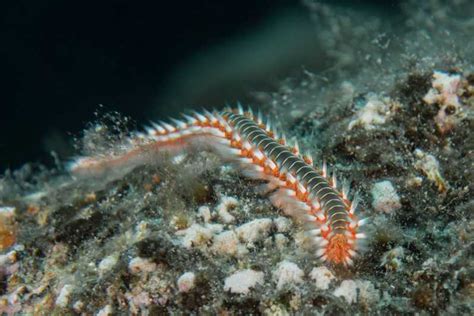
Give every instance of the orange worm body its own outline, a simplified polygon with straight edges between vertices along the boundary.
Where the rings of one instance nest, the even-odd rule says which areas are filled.
[[[245,112],[240,108],[236,111],[195,113],[191,116],[185,116],[185,121],[174,120],[174,126],[166,123],[155,124],[144,133],[136,133],[130,140],[129,147],[120,155],[105,155],[98,157],[80,157],[70,165],[71,173],[78,175],[99,175],[109,170],[117,169],[130,170],[153,159],[155,153],[163,151],[175,153],[197,144],[205,145],[224,158],[236,162],[247,176],[268,181],[268,189],[272,191],[270,199],[274,205],[282,209],[289,215],[302,218],[309,223],[309,232],[318,246],[317,256],[330,263],[350,265],[359,248],[357,240],[366,236],[358,231],[365,221],[356,219],[354,212],[358,203],[349,201],[347,189],[339,192],[335,177],[329,178],[325,166],[321,169],[312,166],[312,158],[308,156],[300,156],[298,146],[290,147],[286,145],[286,141],[277,137],[275,132],[271,130],[269,123],[265,124],[260,116],[255,117],[251,111]]]

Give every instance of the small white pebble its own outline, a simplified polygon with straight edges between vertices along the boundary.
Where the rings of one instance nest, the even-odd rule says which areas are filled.
[[[185,248],[190,249],[194,247],[202,247],[206,245],[212,238],[215,230],[214,227],[209,224],[206,227],[198,224],[192,224],[189,228],[182,230],[176,232],[177,235],[184,235],[182,240],[182,244]]]
[[[100,275],[102,275],[107,272],[111,270],[116,264],[118,260],[117,256],[113,255],[110,255],[101,260],[98,266],[98,270]]]
[[[277,287],[278,291],[287,285],[293,285],[303,283],[303,279],[304,273],[295,263],[285,260],[278,264],[277,269],[273,272],[273,276],[277,283]]]
[[[239,241],[237,236],[234,231],[225,231],[213,237],[213,241],[212,250],[217,253],[222,254],[234,255],[238,252]]]
[[[235,218],[229,211],[235,208],[238,204],[238,200],[232,197],[227,197],[225,196],[221,198],[220,203],[216,206],[217,213],[220,219],[223,223],[227,224],[231,223],[235,221]]]
[[[178,278],[177,283],[179,292],[183,292],[184,293],[188,292],[195,287],[195,274],[192,272],[186,272]]]
[[[385,123],[387,119],[390,115],[390,107],[388,104],[388,100],[381,101],[374,97],[369,99],[365,106],[356,113],[357,117],[348,124],[348,130],[352,130],[354,127],[358,126],[362,127],[366,130],[374,129],[377,125],[381,125]]]
[[[371,193],[373,201],[372,202],[372,206],[377,212],[391,213],[401,208],[400,198],[397,193],[394,187],[390,181],[385,180],[377,183],[372,187]]]
[[[291,228],[292,222],[288,218],[279,216],[281,217],[276,218],[274,221],[277,231],[281,233],[286,232],[288,232]]]
[[[331,271],[324,266],[319,266],[321,267],[314,267],[310,273],[310,277],[315,281],[315,286],[320,289],[322,290],[326,290],[328,289],[330,284],[335,277],[331,272]]]
[[[57,298],[56,299],[55,304],[60,307],[65,308],[69,303],[74,286],[70,284],[65,284],[62,288]]]
[[[151,272],[155,271],[157,267],[156,263],[153,262],[148,259],[141,258],[139,257],[134,257],[129,263],[128,267],[129,271],[133,274],[137,274],[143,272]]]
[[[236,272],[230,276],[225,279],[224,290],[232,293],[245,294],[249,294],[250,288],[254,288],[256,285],[264,283],[264,273],[262,272],[247,269],[245,270],[241,270]]]
[[[285,235],[281,234],[275,234],[275,244],[277,248],[281,250],[281,249],[285,248],[288,243],[288,239]]]
[[[95,315],[98,316],[112,316],[113,314],[113,309],[111,305],[106,305],[105,307],[98,311],[99,312]]]
[[[260,218],[244,224],[236,228],[236,232],[239,238],[243,241],[247,243],[253,243],[267,237],[272,226],[272,220],[268,218]]]
[[[205,223],[207,223],[210,221],[211,217],[211,212],[209,207],[207,206],[202,206],[198,208],[198,216],[202,218]]]
[[[73,310],[77,313],[81,313],[83,310],[85,303],[80,300],[76,301],[73,305]]]

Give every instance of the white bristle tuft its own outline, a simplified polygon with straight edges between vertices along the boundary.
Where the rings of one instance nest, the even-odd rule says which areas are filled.
[[[259,109],[257,116],[257,124],[259,124],[259,125],[263,123],[263,119],[261,111]]]
[[[254,114],[252,108],[249,106],[247,111],[251,119],[254,119]]]
[[[317,218],[314,216],[307,214],[304,219],[309,222],[313,222],[316,221]]]
[[[271,130],[271,123],[270,119],[267,119],[266,126],[265,128],[267,132],[270,132]]]
[[[171,133],[171,132],[175,132],[176,130],[177,129],[173,126],[165,122],[161,121],[160,120],[160,125],[164,127],[167,131]]]
[[[323,212],[318,212],[318,214],[316,214],[317,217],[319,221],[324,222],[326,219],[325,214],[324,216]]]
[[[350,214],[354,214],[358,205],[359,201],[359,198],[357,194],[356,194],[352,202],[351,201],[351,205],[349,211]]]
[[[244,113],[244,111],[241,103],[239,102],[238,101],[237,106],[238,114],[241,115],[245,114]]]
[[[351,229],[355,229],[358,225],[356,221],[350,221],[349,228]]]
[[[311,235],[315,236],[319,236],[321,234],[321,230],[319,229],[310,229],[312,230],[308,230],[308,233]]]
[[[336,174],[337,173],[333,172],[332,177],[332,187],[335,189],[337,189],[337,179]]]
[[[208,118],[198,112],[194,111],[192,112],[195,117],[202,123],[204,123],[208,121]]]
[[[180,120],[175,119],[171,119],[172,121],[178,128],[183,129],[187,127],[187,124],[184,122]]]
[[[295,139],[293,147],[293,150],[296,155],[299,155],[300,151],[300,148],[297,140]]]
[[[362,233],[358,233],[355,235],[356,239],[364,239],[366,238],[366,234]]]
[[[348,180],[344,179],[343,181],[342,190],[342,195],[344,199],[348,199],[349,194],[350,190],[350,184]]]
[[[326,251],[325,249],[321,248],[317,250],[316,253],[316,257],[321,257],[325,255]]]
[[[363,218],[365,219],[361,219],[357,222],[357,226],[359,227],[363,226],[369,222],[369,219],[367,218]]]
[[[214,124],[215,123],[218,121],[217,117],[211,112],[209,111],[204,109],[203,111],[210,121],[210,122]]]
[[[323,177],[327,177],[327,164],[325,160],[323,161],[322,170],[322,175]]]
[[[354,262],[353,261],[351,258],[346,258],[344,262],[345,265],[348,266],[352,266]]]
[[[357,256],[357,254],[354,250],[350,249],[348,251],[349,255],[353,258]]]
[[[193,125],[197,123],[199,121],[194,117],[190,116],[186,114],[182,114],[183,117],[187,120],[188,124],[189,124]]]
[[[159,124],[157,123],[151,122],[152,126],[159,132],[157,133],[164,134],[167,132],[166,129]]]

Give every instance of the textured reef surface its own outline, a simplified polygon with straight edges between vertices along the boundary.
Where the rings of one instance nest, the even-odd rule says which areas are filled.
[[[307,314],[473,314],[474,288],[473,270],[474,200],[474,70],[472,56],[474,6],[467,0],[449,4],[404,2],[402,13],[396,20],[369,18],[365,15],[306,1],[309,13],[313,16],[327,61],[327,69],[318,73],[307,71],[300,78],[283,81],[277,92],[256,94],[257,107],[275,120],[290,138],[297,138],[301,147],[312,153],[316,162],[325,160],[340,177],[348,180],[361,197],[360,214],[370,219],[364,230],[368,236],[365,248],[350,267],[335,267],[319,262],[301,224],[287,217],[258,189],[261,182],[249,179],[208,151],[192,151],[177,158],[164,155],[123,175],[89,179],[75,179],[61,167],[50,168],[29,164],[18,170],[7,171],[0,179],[0,314],[111,315],[128,313],[140,315],[177,314],[268,315]],[[91,123],[78,144],[83,155],[114,149],[127,134],[126,120],[112,114],[107,120]]]

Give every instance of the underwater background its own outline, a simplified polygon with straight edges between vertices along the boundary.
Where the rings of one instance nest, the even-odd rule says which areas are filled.
[[[474,54],[474,3],[468,0],[344,1],[302,1],[179,2],[175,3],[112,1],[69,3],[58,1],[18,1],[1,4],[2,105],[0,145],[0,315],[179,315],[183,314],[258,315],[472,315],[474,298],[473,222],[474,198]],[[301,218],[288,216],[262,189],[264,180],[250,179],[236,165],[221,159],[212,151],[191,149],[177,156],[152,151],[156,158],[139,160],[132,170],[105,163],[104,172],[86,166],[85,176],[74,173],[75,157],[126,157],[135,139],[153,138],[165,125],[143,130],[152,121],[161,120],[179,125],[168,119],[197,110],[191,120],[198,120],[204,108],[221,110],[227,105],[233,107],[239,102],[261,112],[279,134],[284,133],[289,144],[312,155],[316,171],[327,161],[330,173],[321,173],[330,184],[339,189],[327,174],[334,172],[352,187],[348,199],[361,198],[355,215],[367,221],[361,230],[366,237],[349,266],[338,266],[318,260],[314,240]]]

